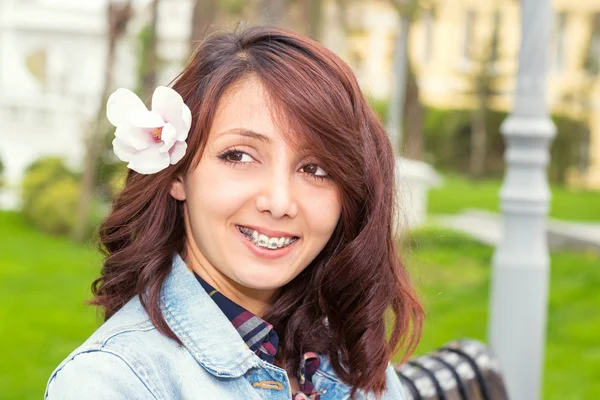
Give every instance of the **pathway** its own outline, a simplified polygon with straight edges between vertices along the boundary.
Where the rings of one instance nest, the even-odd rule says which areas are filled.
[[[499,214],[481,210],[468,209],[457,215],[440,215],[432,217],[431,222],[441,226],[466,233],[484,243],[495,246],[499,243],[502,237],[502,222]],[[547,219],[548,244],[552,250],[594,250],[600,252],[600,223],[576,222]]]

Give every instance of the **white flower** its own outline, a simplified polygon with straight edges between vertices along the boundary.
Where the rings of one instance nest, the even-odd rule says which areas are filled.
[[[111,124],[116,127],[115,138],[112,143],[114,151],[119,159],[127,163],[129,168],[141,174],[153,174],[166,168],[171,164],[175,164],[183,158],[187,148],[186,140],[191,126],[191,112],[179,94],[171,88],[160,86],[155,89],[152,99],[152,111],[148,110],[142,100],[130,90],[122,88],[116,90],[109,98],[107,104],[107,117]]]

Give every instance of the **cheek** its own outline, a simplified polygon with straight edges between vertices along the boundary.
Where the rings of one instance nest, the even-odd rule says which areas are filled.
[[[333,232],[339,219],[341,211],[341,202],[337,191],[333,189],[317,196],[306,197],[303,206],[304,212],[306,216],[310,231],[316,235],[323,236],[326,242]]]
[[[196,170],[190,177],[188,181],[188,201],[193,202],[192,206],[196,208],[201,208],[203,213],[209,216],[221,216],[228,215],[235,212],[247,202],[251,195],[247,183],[228,178],[227,174],[213,169],[206,168]]]

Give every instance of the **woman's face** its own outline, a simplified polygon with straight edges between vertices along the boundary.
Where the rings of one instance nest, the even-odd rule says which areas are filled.
[[[319,161],[288,145],[273,121],[260,81],[249,77],[225,93],[222,97],[199,165],[180,180],[175,182],[171,191],[172,196],[185,202],[187,245],[188,251],[213,283],[222,290],[242,291],[248,294],[262,292],[266,296],[295,278],[318,254],[330,239],[341,213],[340,195],[337,186],[320,166]]]

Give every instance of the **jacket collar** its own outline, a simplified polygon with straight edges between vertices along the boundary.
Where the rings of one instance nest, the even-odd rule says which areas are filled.
[[[161,294],[161,307],[166,321],[169,327],[181,341],[191,354],[206,370],[219,377],[238,377],[244,375],[250,368],[259,366],[264,362],[249,349],[231,323],[197,281],[179,254],[173,256],[172,268],[164,283]]]
[[[165,319],[169,327],[181,341],[198,363],[215,376],[236,378],[244,375],[250,368],[263,366],[266,362],[250,350],[232,324],[206,292],[188,268],[180,255],[176,253],[173,257],[172,268],[163,285],[161,296],[161,308]],[[345,399],[351,388],[338,379],[333,370],[327,356],[319,354],[321,363],[313,379],[316,389],[326,389],[345,396],[335,397]]]

